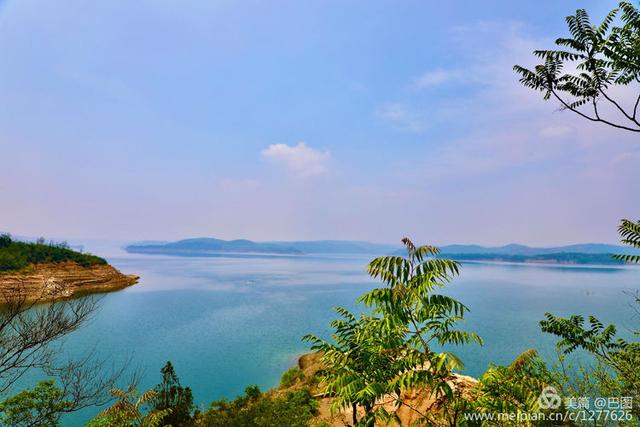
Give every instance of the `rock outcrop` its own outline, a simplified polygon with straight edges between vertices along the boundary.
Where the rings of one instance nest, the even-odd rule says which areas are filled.
[[[40,301],[44,302],[62,298],[69,298],[83,294],[115,291],[137,283],[139,277],[134,275],[125,275],[113,267],[107,264],[101,264],[84,267],[72,262],[58,263],[34,264],[23,270],[6,272],[0,272],[0,304],[13,300]]]

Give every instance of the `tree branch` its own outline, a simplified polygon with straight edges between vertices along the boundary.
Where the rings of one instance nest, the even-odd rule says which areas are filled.
[[[623,125],[619,125],[597,117],[595,118],[585,114],[582,112],[572,107],[565,101],[560,97],[554,89],[550,89],[550,91],[554,96],[554,97],[560,101],[565,108],[570,110],[584,118],[594,122],[601,122],[616,128],[622,129],[634,132],[640,132],[640,128],[631,128]]]
[[[634,115],[632,116],[627,113],[616,101],[611,98],[599,87],[598,89],[602,96],[615,106],[627,119],[633,122],[639,126],[640,126],[639,122],[635,120],[635,107],[634,110]],[[637,101],[636,103],[636,108],[637,106]]]

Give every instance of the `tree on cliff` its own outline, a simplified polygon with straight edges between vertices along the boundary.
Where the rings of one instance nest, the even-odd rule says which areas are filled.
[[[162,376],[162,382],[155,387],[155,395],[151,398],[150,403],[153,410],[158,412],[170,410],[168,414],[163,420],[163,422],[175,427],[179,427],[190,423],[192,419],[193,401],[192,392],[190,388],[181,386],[179,379],[172,364],[169,360],[161,370]]]
[[[569,110],[590,121],[604,124],[627,131],[640,132],[640,117],[638,111],[640,104],[640,93],[625,100],[625,92],[617,93],[616,87],[631,87],[637,92],[640,81],[640,11],[631,3],[624,1],[608,14],[600,25],[593,26],[585,9],[578,9],[575,14],[566,18],[570,36],[559,38],[554,42],[561,48],[556,50],[535,50],[533,54],[544,61],[532,70],[516,64],[513,69],[520,75],[520,82],[525,86],[543,93],[545,101],[552,98],[559,102],[561,110]],[[564,72],[568,68],[572,68],[571,72]]]

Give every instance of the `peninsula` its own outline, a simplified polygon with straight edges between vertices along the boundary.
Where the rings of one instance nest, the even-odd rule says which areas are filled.
[[[132,275],[125,275],[107,263],[105,259],[94,255],[75,251],[63,243],[44,242],[43,240],[33,243],[14,241],[7,233],[0,236],[0,304],[16,301],[43,302],[85,294],[118,290],[137,283],[139,277]]]

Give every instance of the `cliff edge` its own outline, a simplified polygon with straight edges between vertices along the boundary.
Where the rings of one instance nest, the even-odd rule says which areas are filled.
[[[119,290],[137,283],[139,277],[134,275],[125,275],[109,264],[98,264],[87,266],[82,266],[74,262],[63,262],[61,263],[47,263],[33,264],[21,270],[0,272],[0,303],[20,300],[44,302],[64,298],[69,298],[85,294],[107,292]]]

